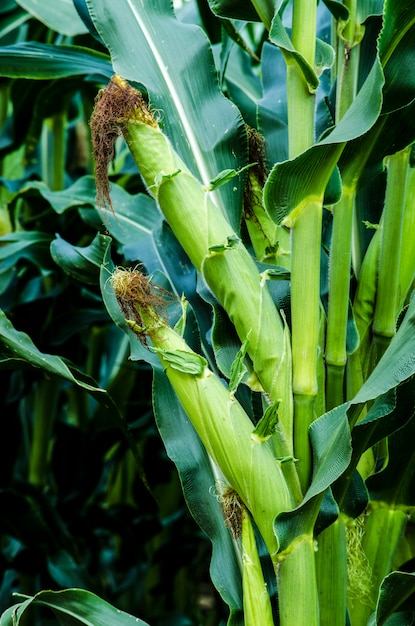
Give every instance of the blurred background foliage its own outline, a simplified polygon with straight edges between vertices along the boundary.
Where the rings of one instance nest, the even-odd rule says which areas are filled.
[[[106,84],[113,71],[106,50],[87,30],[70,2],[40,2],[5,0],[0,5],[0,227],[0,298],[2,343],[0,347],[2,436],[0,440],[0,614],[11,604],[13,591],[31,595],[42,589],[78,587],[92,591],[122,609],[154,625],[217,624],[227,617],[209,578],[210,543],[187,511],[176,469],[167,456],[155,424],[151,406],[152,374],[149,365],[128,361],[129,345],[122,332],[111,322],[102,301],[99,284],[99,270],[107,240],[107,228],[93,206],[95,191],[88,124],[97,90]],[[121,142],[110,175],[131,194],[142,192],[144,187]],[[140,260],[128,241],[114,245],[113,258],[119,264],[134,264]],[[205,25],[215,39],[220,25],[202,1]],[[159,238],[172,239],[156,212],[152,227]],[[55,623],[50,614],[33,613],[31,623]]]

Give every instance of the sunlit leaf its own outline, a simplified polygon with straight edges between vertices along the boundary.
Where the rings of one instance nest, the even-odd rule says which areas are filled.
[[[144,84],[149,93],[152,106],[160,111],[164,130],[181,158],[205,186],[220,172],[227,169],[237,170],[246,165],[247,144],[243,123],[237,111],[219,90],[212,54],[206,37],[198,27],[176,21],[171,7],[162,0],[144,4],[139,10],[133,0],[120,0],[114,13],[112,0],[86,0],[91,16],[102,38],[110,51],[115,71],[128,80]],[[239,221],[242,193],[242,181],[235,179],[235,185],[222,187],[215,193],[216,201],[228,215],[235,228],[239,228]],[[198,93],[196,106],[193,96]]]

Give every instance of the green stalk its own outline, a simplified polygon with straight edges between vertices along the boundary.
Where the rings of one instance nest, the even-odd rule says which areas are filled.
[[[251,513],[263,537],[271,556],[276,553],[278,546],[273,530],[273,520],[278,513],[292,508],[294,504],[283,474],[280,463],[274,458],[272,447],[266,442],[260,443],[252,437],[254,428],[250,419],[233,395],[224,386],[219,378],[208,368],[204,359],[192,351],[178,334],[166,324],[155,309],[147,279],[136,271],[130,272],[120,270],[113,275],[112,283],[121,308],[129,320],[133,330],[140,336],[149,337],[177,396],[183,408],[196,430],[208,453],[222,472],[229,484],[236,492]]]
[[[307,430],[314,417],[314,405],[317,392],[317,360],[319,333],[320,271],[320,257],[322,206],[319,202],[311,202],[306,205],[298,216],[291,230],[292,247],[291,302],[292,326],[292,348],[294,411],[294,444],[295,456],[299,459],[298,470],[303,491],[307,489],[311,474],[311,455]],[[292,159],[311,146],[314,141],[315,94],[311,92],[302,71],[292,57],[287,57],[287,88],[289,154]],[[311,66],[314,66],[316,29],[316,2],[308,0],[294,0],[293,5],[292,34],[292,44]]]
[[[35,391],[33,421],[33,430],[29,464],[29,474],[28,478],[31,483],[38,486],[44,486],[45,484],[48,466],[53,426],[56,414],[56,407],[60,389],[59,382],[55,379],[48,380],[42,379],[36,384]]]
[[[312,459],[307,429],[315,417],[315,401],[317,394],[320,300],[320,259],[322,216],[322,203],[318,199],[307,203],[296,218],[291,230],[291,289],[292,353],[294,408],[294,455],[298,459],[297,468],[303,493],[307,490],[311,479]],[[277,568],[280,620],[281,626],[319,626],[319,612],[315,560],[315,548],[312,531],[308,534],[299,536],[290,546]],[[311,92],[300,68],[291,55],[287,59],[287,88],[289,157],[294,158],[314,144],[315,93]],[[315,57],[316,23],[316,2],[312,0],[293,0],[292,41],[294,47],[313,68]]]
[[[311,92],[302,71],[291,56],[287,61],[287,92],[288,116],[289,157],[293,158],[311,146],[314,142],[315,94]],[[313,0],[294,0],[293,5],[292,32],[292,42],[294,47],[313,68],[315,59],[316,21],[316,11],[317,3]]]
[[[298,460],[298,470],[303,491],[307,489],[311,476],[311,454],[308,436],[308,427],[315,418],[314,405],[318,389],[317,380],[317,361],[319,337],[320,294],[319,290],[320,280],[320,260],[322,205],[318,202],[309,202],[303,209],[292,229],[292,264],[291,287],[292,322],[292,351],[293,373],[294,413],[294,447],[295,455]]]
[[[349,20],[344,24],[339,24],[338,30],[337,49],[337,73],[336,96],[336,121],[339,121],[344,115],[352,103],[356,95],[357,87],[359,59],[360,55],[360,49],[358,45],[362,39],[364,32],[364,28],[357,21],[357,0],[344,0],[344,5],[349,9]]]
[[[318,597],[316,592],[317,586],[315,562],[315,544],[312,533],[297,537],[277,567],[277,574],[280,620],[280,626],[320,626]]]
[[[344,380],[347,357],[346,346],[346,339],[350,290],[350,276],[353,218],[355,190],[354,185],[350,187],[344,186],[341,201],[333,207],[333,232],[330,253],[329,286],[329,298],[326,345],[327,383],[327,410],[339,405],[344,401]],[[349,10],[349,19],[342,29],[339,24],[336,105],[336,121],[341,120],[356,96],[357,86],[359,51],[358,44],[362,37],[362,27],[356,22],[356,0],[346,0],[345,4]]]
[[[317,584],[318,583],[320,613],[320,626],[344,626],[346,617],[347,560],[346,539],[346,533],[343,519],[339,517],[334,523],[324,530],[318,537],[318,550],[316,554]]]
[[[358,349],[349,356],[347,364],[347,398],[350,399],[355,396],[367,377],[368,369],[368,363],[371,341],[371,328],[373,319],[378,278],[379,252],[380,233],[376,231],[367,250],[362,264],[357,288],[353,303],[353,309],[354,317],[360,340]]]
[[[408,167],[406,180],[405,191],[404,210],[401,245],[401,252],[399,278],[399,286],[398,290],[400,298],[398,303],[397,312],[399,313],[404,305],[415,279],[415,204],[414,200],[415,196],[415,167]]]
[[[333,209],[333,230],[330,254],[329,287],[329,295],[326,348],[327,386],[326,398],[328,411],[344,402],[344,376],[347,359],[346,342],[350,287],[351,247],[354,195],[354,189],[344,188],[340,202]]]
[[[372,362],[373,368],[389,344],[396,331],[396,323],[398,311],[398,307],[401,297],[399,286],[403,220],[405,204],[405,185],[410,148],[406,148],[388,158],[388,174],[384,210],[382,216],[380,238],[379,276],[373,327],[373,345]]]

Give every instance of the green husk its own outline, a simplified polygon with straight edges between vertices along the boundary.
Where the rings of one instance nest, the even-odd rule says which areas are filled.
[[[212,291],[231,319],[242,342],[249,336],[248,353],[253,363],[254,370],[264,389],[274,401],[289,402],[282,372],[289,367],[289,357],[284,336],[284,325],[271,297],[264,278],[260,275],[249,253],[211,197],[173,150],[167,138],[163,134],[139,92],[134,89],[117,74],[98,97],[91,122],[97,171],[97,204],[111,206],[107,174],[107,168],[113,154],[113,142],[116,134],[122,132],[150,193],[155,197],[170,226],[195,267],[204,277]]]
[[[235,490],[252,515],[272,556],[279,548],[273,530],[273,521],[276,515],[293,507],[293,502],[279,462],[275,459],[271,445],[258,443],[252,435],[255,428],[248,416],[233,395],[207,366],[204,360],[189,348],[182,337],[169,327],[157,310],[160,305],[159,296],[154,297],[152,288],[147,279],[137,271],[115,270],[111,282],[121,308],[131,327],[143,342],[150,340],[156,352],[182,406],[199,435],[208,453],[218,466],[231,487]]]

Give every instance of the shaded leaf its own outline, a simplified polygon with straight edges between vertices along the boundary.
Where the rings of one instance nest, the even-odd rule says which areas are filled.
[[[380,588],[376,612],[376,626],[382,626],[390,623],[388,619],[412,594],[415,594],[415,573],[393,572],[385,577]],[[399,623],[407,623],[409,622],[396,622]]]
[[[77,46],[44,44],[35,42],[24,42],[0,48],[0,72],[2,76],[13,78],[51,79],[92,74],[108,79],[113,74],[108,57],[104,54],[90,49]]]
[[[28,11],[32,15],[38,19],[51,29],[69,36],[73,36],[87,32],[85,27],[73,5],[72,0],[55,0],[52,4],[47,0],[17,0],[18,4]]]
[[[148,626],[147,623],[114,607],[91,592],[81,589],[67,589],[62,591],[42,591],[30,598],[10,608],[0,619],[0,626],[18,626],[23,615],[31,606],[41,606],[51,609],[62,624],[74,626],[80,624],[86,626],[124,626]]]
[[[81,247],[73,245],[58,236],[55,240],[51,242],[51,255],[55,262],[66,272],[79,281],[91,284],[97,284],[99,277],[99,272],[102,262],[104,254],[108,244],[108,237],[97,234],[89,246]]]

